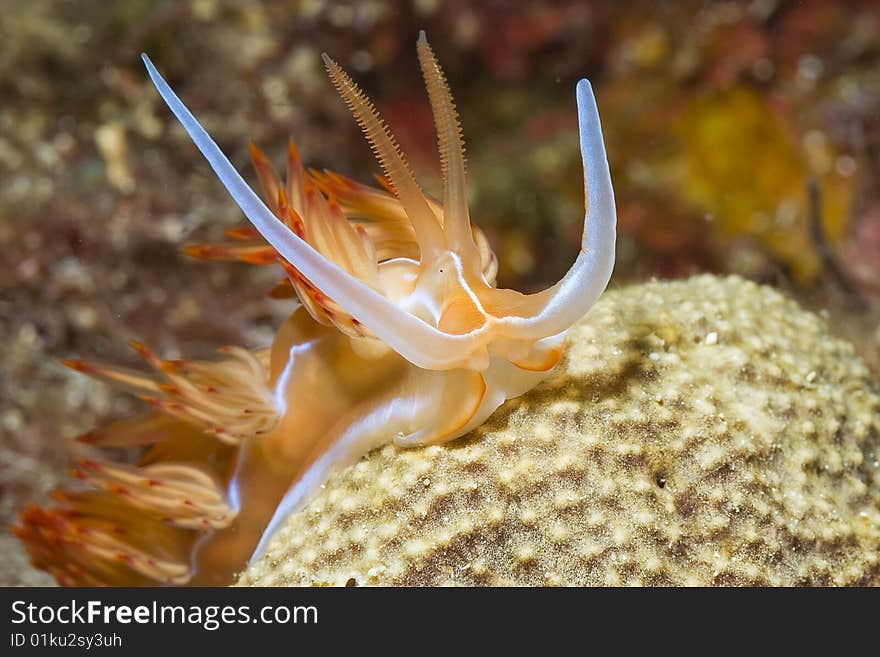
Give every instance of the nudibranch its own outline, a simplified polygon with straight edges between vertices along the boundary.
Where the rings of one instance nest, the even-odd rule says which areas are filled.
[[[463,142],[458,117],[445,78],[423,33],[416,46],[436,126],[442,170],[442,204],[423,193],[394,137],[367,97],[335,61],[323,55],[329,77],[364,132],[384,172],[381,189],[362,185],[335,173],[306,170],[293,143],[288,148],[286,181],[277,176],[267,157],[254,146],[250,151],[265,200],[260,200],[145,56],[143,60],[153,84],[252,225],[229,232],[236,242],[190,247],[191,256],[281,265],[287,277],[273,294],[299,298],[268,350],[224,349],[218,361],[162,360],[141,344],[133,344],[154,374],[69,360],[73,368],[124,385],[153,405],[150,412],[97,429],[80,439],[106,451],[137,447],[141,457],[132,465],[106,456],[82,461],[73,473],[80,487],[54,492],[59,504],[55,508],[26,507],[15,529],[36,566],[49,571],[63,585],[227,584],[262,548],[284,516],[303,507],[330,474],[389,441],[409,447],[447,442],[479,427],[505,400],[522,394],[544,379],[561,358],[566,330],[592,306],[607,285],[614,263],[616,219],[613,192],[595,101],[588,80],[578,82],[576,92],[586,203],[582,246],[574,264],[556,285],[533,295],[495,287],[496,260],[482,232],[471,224],[467,201]]]

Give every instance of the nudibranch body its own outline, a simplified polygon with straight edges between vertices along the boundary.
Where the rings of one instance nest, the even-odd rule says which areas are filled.
[[[330,78],[362,128],[384,171],[383,189],[366,187],[332,172],[306,171],[292,142],[288,150],[287,177],[282,182],[260,150],[251,148],[265,203],[250,188],[144,55],[143,60],[156,88],[253,226],[229,232],[239,243],[191,247],[191,256],[283,265],[287,279],[275,289],[275,296],[298,296],[300,303],[280,328],[270,349],[255,352],[229,347],[219,362],[160,360],[139,343],[134,345],[156,372],[155,378],[136,372],[72,361],[68,365],[128,386],[155,406],[152,413],[106,426],[82,437],[99,448],[138,447],[144,451],[136,466],[106,460],[84,460],[74,474],[89,485],[73,491],[57,491],[58,508],[26,508],[16,529],[36,565],[53,573],[61,584],[221,584],[229,582],[266,541],[282,518],[305,505],[330,474],[390,440],[405,447],[452,441],[480,425],[505,401],[535,387],[561,359],[565,331],[590,308],[606,286],[613,268],[616,224],[613,192],[595,103],[589,83],[581,79],[576,89],[587,208],[581,251],[571,269],[558,284],[532,296],[495,287],[496,262],[483,233],[471,223],[467,206],[464,150],[458,119],[446,81],[422,32],[416,46],[437,130],[443,177],[443,204],[424,195],[397,143],[369,100],[333,59],[323,56]]]

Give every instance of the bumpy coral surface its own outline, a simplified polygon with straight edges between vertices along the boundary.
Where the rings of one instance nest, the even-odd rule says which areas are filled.
[[[483,427],[453,445],[409,450],[385,446],[336,476],[306,509],[291,516],[263,555],[240,579],[240,585],[382,585],[865,584],[880,584],[880,397],[877,386],[849,344],[831,337],[822,320],[771,289],[738,279],[704,275],[678,283],[651,283],[607,293],[583,321],[571,329],[566,357],[553,376],[537,388],[504,406]]]

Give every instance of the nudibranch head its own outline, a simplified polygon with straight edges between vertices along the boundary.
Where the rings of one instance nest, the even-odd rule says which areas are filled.
[[[443,204],[434,203],[423,193],[396,141],[374,106],[342,68],[325,54],[323,59],[331,79],[363,130],[382,167],[393,197],[377,198],[333,174],[304,176],[295,149],[290,149],[287,187],[280,186],[259,155],[255,158],[268,206],[252,191],[144,54],[143,59],[156,88],[260,235],[285,263],[300,299],[318,321],[332,321],[348,333],[378,339],[413,364],[427,370],[486,369],[495,355],[530,368],[535,360],[549,362],[532,351],[548,351],[543,341],[561,335],[590,308],[607,285],[613,268],[616,228],[614,197],[596,105],[589,82],[581,79],[576,89],[587,208],[581,249],[573,266],[556,285],[532,295],[494,287],[494,262],[480,233],[471,226],[467,202],[464,150],[458,117],[443,74],[423,33],[416,44],[437,130],[443,177]],[[386,220],[373,223],[373,234],[356,220],[364,207],[389,205]]]
[[[96,448],[141,450],[136,465],[96,457],[82,462],[73,474],[84,488],[56,492],[56,508],[27,507],[15,529],[37,566],[52,572],[61,584],[227,584],[262,547],[286,514],[303,506],[331,473],[387,442],[411,446],[451,441],[480,425],[505,401],[535,387],[561,359],[565,331],[589,309],[603,291],[613,270],[616,222],[613,193],[594,97],[586,79],[576,87],[587,208],[581,248],[573,266],[555,286],[531,295],[495,287],[497,263],[484,234],[471,223],[467,201],[464,149],[459,122],[444,76],[423,33],[416,47],[437,129],[443,181],[442,204],[423,193],[395,139],[371,102],[336,62],[323,56],[330,78],[365,133],[383,169],[380,188],[367,187],[333,172],[306,170],[292,141],[288,148],[286,180],[278,177],[267,157],[253,145],[250,150],[265,202],[256,195],[146,57],[142,58],[156,88],[253,226],[228,232],[234,243],[197,245],[186,250],[196,258],[240,260],[261,265],[281,263],[287,277],[271,293],[277,297],[297,296],[301,303],[279,329],[270,348],[252,352],[232,346],[218,361],[162,360],[138,343],[132,343],[154,374],[67,360],[74,369],[124,385],[153,406],[152,413],[112,424],[80,438]]]

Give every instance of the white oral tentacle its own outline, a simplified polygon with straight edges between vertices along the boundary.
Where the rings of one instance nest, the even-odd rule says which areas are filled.
[[[164,80],[146,55],[141,55],[152,81],[163,99],[211,166],[220,180],[247,217],[266,240],[313,284],[403,357],[422,369],[447,369],[461,362],[464,357],[482,347],[479,335],[452,336],[442,332],[397,307],[382,295],[352,276],[319,253],[278,220],[248,185],[204,129]]]
[[[580,144],[584,174],[586,212],[580,252],[575,262],[562,279],[551,288],[531,296],[546,297],[545,303],[539,312],[528,318],[510,317],[512,332],[518,337],[544,337],[564,331],[585,314],[606,288],[614,267],[616,238],[616,212],[614,195],[597,106],[589,80],[581,79],[576,86]]]

